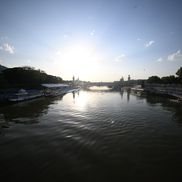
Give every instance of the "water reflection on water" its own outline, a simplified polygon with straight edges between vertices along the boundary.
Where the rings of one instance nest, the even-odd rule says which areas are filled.
[[[97,91],[81,91],[78,93],[71,93],[66,95],[62,98],[44,98],[16,104],[3,106],[0,107],[0,120],[9,123],[9,128],[5,128],[1,129],[0,142],[0,165],[1,177],[9,180],[13,179],[16,181],[176,181],[181,179],[182,157],[181,158],[182,148],[182,107],[176,103],[172,103],[165,98],[154,96],[139,96],[128,90],[119,92]]]

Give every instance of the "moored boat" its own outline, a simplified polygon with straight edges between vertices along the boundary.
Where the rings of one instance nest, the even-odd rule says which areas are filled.
[[[21,89],[7,100],[10,100],[8,101],[15,102],[20,102],[22,101],[34,99],[42,96],[43,94],[39,91],[35,90],[31,90],[27,91],[25,89]]]
[[[73,87],[69,85],[63,84],[42,84],[43,87],[45,87],[44,92],[44,96],[49,97],[53,97],[65,95],[66,93],[75,92],[79,90],[78,88]]]

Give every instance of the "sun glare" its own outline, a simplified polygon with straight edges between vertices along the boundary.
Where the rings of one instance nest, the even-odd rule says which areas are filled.
[[[76,108],[82,111],[86,110],[86,107],[88,103],[89,99],[89,98],[88,94],[87,94],[83,92],[78,96],[80,97],[77,96],[75,100],[75,105],[78,107]]]
[[[63,67],[65,71],[70,73],[80,78],[85,80],[88,79],[94,75],[92,74],[96,74],[96,73],[99,68],[99,57],[95,49],[94,48],[87,45],[73,45],[75,46],[70,46],[63,49],[60,53],[59,58]]]

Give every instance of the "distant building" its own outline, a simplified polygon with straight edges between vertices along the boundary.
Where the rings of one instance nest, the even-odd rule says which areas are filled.
[[[124,80],[123,75],[120,80],[120,82],[123,82]]]
[[[128,75],[128,81],[132,80],[131,79],[130,75]]]

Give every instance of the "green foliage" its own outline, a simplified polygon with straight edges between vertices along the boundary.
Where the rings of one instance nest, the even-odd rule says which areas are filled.
[[[4,88],[2,89],[6,88],[9,88],[9,83],[8,82],[4,77],[2,73],[0,75],[0,88]]]
[[[157,76],[152,76],[148,78],[147,82],[150,83],[154,83],[169,84],[182,84],[182,67],[180,67],[176,73],[176,75],[179,77],[175,77],[174,75],[167,76],[160,78]]]
[[[63,80],[59,77],[54,76],[46,74],[44,71],[40,70],[35,70],[35,68],[26,66],[27,67],[17,67],[4,70],[0,78],[0,82],[3,85],[14,87],[34,88],[40,87],[42,83],[61,83],[62,81]]]
[[[157,76],[152,76],[148,78],[147,82],[150,83],[161,83],[161,79]]]
[[[178,82],[177,78],[173,75],[169,76],[163,77],[162,76],[161,81],[163,84],[168,84],[177,83]]]
[[[176,84],[180,83],[179,78],[174,76],[175,75],[170,75],[172,76],[167,76],[160,78],[157,76],[152,76],[148,78],[147,82],[150,83],[154,83],[169,84]]]
[[[181,67],[177,70],[176,74],[178,77],[182,79],[182,67]]]

